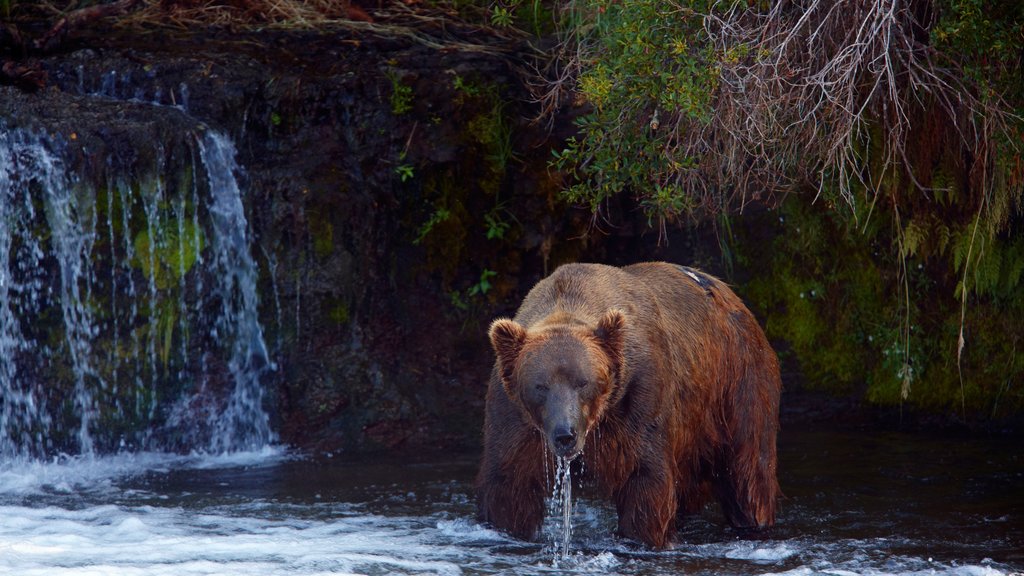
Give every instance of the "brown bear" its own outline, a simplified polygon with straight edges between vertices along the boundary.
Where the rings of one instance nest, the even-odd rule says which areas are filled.
[[[584,471],[617,506],[619,535],[660,549],[673,539],[677,515],[696,512],[711,494],[717,498],[729,523],[742,530],[772,526],[779,489],[776,478],[776,441],[780,387],[778,360],[753,315],[723,282],[695,269],[664,263],[642,263],[621,268],[592,264],[564,264],[530,290],[514,318],[494,320],[488,333],[497,358],[487,391],[483,458],[477,481],[479,519],[524,540],[534,539],[544,518],[544,498],[551,493],[552,457],[582,458]]]

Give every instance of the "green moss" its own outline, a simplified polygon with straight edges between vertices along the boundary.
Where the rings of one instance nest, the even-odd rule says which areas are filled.
[[[426,250],[426,268],[441,272],[443,285],[450,287],[464,261],[467,250],[467,240],[470,236],[472,217],[466,206],[472,194],[472,184],[464,182],[449,171],[438,174],[429,174],[425,180],[424,191],[425,196],[433,198],[418,228],[414,243],[422,246]]]
[[[453,81],[454,104],[471,117],[465,124],[459,137],[476,158],[473,159],[486,169],[476,171],[476,184],[482,193],[494,199],[495,208],[500,202],[500,193],[511,161],[515,159],[512,127],[506,110],[507,104],[498,85],[481,79],[456,76]]]
[[[451,211],[444,207],[436,207],[430,215],[428,219],[419,226],[413,244],[419,245],[423,243],[425,238],[439,225],[447,221],[451,216]]]
[[[133,265],[139,268],[148,277],[154,280],[158,289],[165,290],[177,284],[184,275],[188,273],[198,259],[204,243],[202,231],[191,221],[164,220],[159,227],[154,229],[152,239],[149,230],[144,230],[135,235]]]
[[[392,113],[397,116],[403,115],[413,110],[414,93],[412,87],[404,84],[398,73],[394,71],[390,71],[386,74],[390,82],[391,90],[389,100]]]
[[[327,258],[333,253],[335,248],[334,241],[334,228],[332,222],[323,214],[319,212],[311,212],[309,216],[309,230],[313,245],[314,252],[317,257],[322,260]]]
[[[491,165],[492,171],[499,174],[504,174],[509,161],[513,158],[513,152],[511,140],[511,128],[504,112],[505,104],[497,94],[497,90],[492,88],[484,92],[489,100],[489,107],[471,119],[466,126],[465,132],[471,141],[475,142],[485,150],[485,157]]]
[[[330,306],[328,313],[328,317],[331,321],[333,323],[337,325],[347,325],[350,320],[350,315],[349,306],[344,302],[338,302]]]
[[[964,318],[965,346],[958,368],[957,345],[961,323],[961,302],[952,293],[965,264],[951,272],[963,231],[950,232],[933,214],[921,210],[904,228],[902,257],[893,220],[877,218],[866,222],[863,214],[843,216],[817,210],[805,199],[790,197],[778,212],[763,215],[759,224],[738,227],[736,250],[754,278],[738,289],[764,321],[769,338],[782,341],[803,374],[808,387],[839,394],[859,394],[870,402],[883,405],[907,404],[932,411],[973,414],[977,417],[1004,417],[1024,409],[1024,394],[1015,383],[1013,375],[1023,371],[1024,326],[1011,318],[1024,318],[1024,239],[997,236],[987,239],[974,255],[980,267],[968,269],[971,286]],[[770,240],[748,236],[752,230],[764,230],[768,219],[774,220]],[[893,261],[906,263],[896,268]]]

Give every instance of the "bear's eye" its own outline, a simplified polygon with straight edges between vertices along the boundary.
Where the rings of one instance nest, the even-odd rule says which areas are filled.
[[[576,380],[574,383],[574,388],[578,389],[582,389],[587,387],[589,383],[585,380],[579,379],[581,380]]]
[[[544,393],[548,392],[549,388],[548,385],[544,384],[538,384],[536,385],[535,386],[535,390],[540,393]]]

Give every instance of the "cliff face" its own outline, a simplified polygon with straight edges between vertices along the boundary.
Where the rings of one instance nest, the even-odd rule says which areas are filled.
[[[230,38],[143,35],[89,39],[87,47],[43,61],[51,86],[30,96],[6,87],[2,114],[9,127],[48,133],[64,151],[69,169],[99,205],[111,194],[111,182],[152,180],[182,188],[195,178],[198,134],[217,132],[234,141],[251,256],[258,271],[259,315],[272,367],[261,374],[266,408],[284,443],[327,450],[475,444],[482,420],[484,391],[492,360],[484,329],[495,315],[512,313],[521,296],[549,269],[568,259],[608,257],[606,244],[588,241],[590,215],[564,207],[556,196],[562,184],[546,165],[559,137],[544,126],[529,123],[529,99],[501,47],[482,52],[437,50],[402,41],[284,33]],[[123,430],[152,424],[170,446],[188,447],[189,433],[167,427],[172,411],[204,410],[223,399],[230,384],[211,385],[201,393],[211,397],[169,405],[182,390],[196,389],[202,371],[227,373],[229,361],[198,361],[204,344],[183,325],[159,338],[142,334],[140,348],[183,350],[152,365],[155,409],[149,416],[119,423]],[[141,260],[118,264],[102,254],[104,230],[121,231],[112,215],[99,210],[93,259],[97,278],[120,266],[142,286],[152,276]],[[183,268],[179,295],[165,299],[195,304],[193,292],[214,284]],[[148,225],[143,214],[123,234],[136,240]],[[97,342],[134,337],[97,328]],[[175,365],[194,365],[185,382],[173,375]],[[156,312],[138,314],[133,323],[160,323]],[[201,262],[209,246],[201,244],[198,257]],[[161,302],[163,285],[153,289]]]
[[[664,240],[630,199],[614,199],[599,218],[565,205],[558,195],[564,184],[547,163],[573,131],[571,109],[549,126],[528,121],[537,113],[515,67],[525,60],[513,44],[439,50],[411,41],[332,33],[267,32],[245,35],[98,32],[75,49],[42,60],[50,85],[34,94],[0,87],[0,191],[12,195],[1,212],[0,243],[11,244],[0,269],[19,286],[1,295],[0,343],[0,393],[0,453],[26,444],[33,453],[93,444],[103,451],[134,444],[176,449],[223,448],[222,431],[245,447],[266,435],[262,423],[242,423],[260,405],[283,443],[327,451],[475,445],[479,440],[486,384],[493,358],[484,333],[494,316],[511,315],[529,287],[560,263],[581,260],[620,264],[658,258],[695,265],[730,279],[777,341],[786,369],[812,374],[809,386],[857,399],[872,395],[809,370],[823,363],[832,371],[849,366],[849,380],[862,383],[864,365],[898,374],[884,362],[860,361],[875,349],[868,345],[821,347],[822,334],[858,337],[841,319],[861,315],[852,307],[837,321],[812,306],[851,301],[815,299],[821,274],[812,256],[838,243],[808,241],[814,229],[834,230],[797,198],[777,213],[756,208],[722,221],[720,229],[670,227]],[[855,277],[835,280],[873,307],[884,300],[874,267],[857,264]],[[224,178],[238,190],[241,216],[225,216],[211,190]],[[257,323],[245,317],[245,273],[251,269]],[[77,229],[56,231],[53,215],[69,207]],[[46,193],[45,170],[60,171],[61,197]],[[851,253],[870,263],[879,252],[870,239]],[[219,142],[228,158],[214,171],[208,147]],[[1012,394],[998,393],[999,410],[1014,410]],[[248,378],[261,392],[238,386]],[[789,392],[802,385],[789,376]]]

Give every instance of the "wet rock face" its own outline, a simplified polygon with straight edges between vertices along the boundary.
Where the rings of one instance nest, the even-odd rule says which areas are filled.
[[[270,364],[257,317],[256,267],[249,252],[248,229],[236,176],[235,150],[230,140],[174,108],[155,115],[148,104],[94,99],[55,91],[38,98],[6,89],[0,108],[0,404],[0,455],[49,455],[58,451],[83,452],[146,448],[219,451],[264,445],[272,435],[262,408],[260,375]]]
[[[230,39],[143,36],[94,38],[87,47],[43,62],[53,86],[30,97],[9,92],[2,114],[13,122],[64,135],[76,147],[81,177],[100,183],[114,170],[142,170],[161,163],[183,162],[194,150],[182,135],[213,129],[234,139],[253,258],[259,271],[260,319],[275,368],[263,375],[264,403],[284,443],[327,450],[474,445],[479,439],[485,383],[492,360],[482,333],[495,314],[507,314],[529,286],[559,262],[596,254],[582,237],[590,216],[558,208],[558,183],[548,170],[550,133],[526,122],[525,94],[502,57],[432,50],[396,41],[284,34]],[[197,397],[197,411],[208,401]]]

